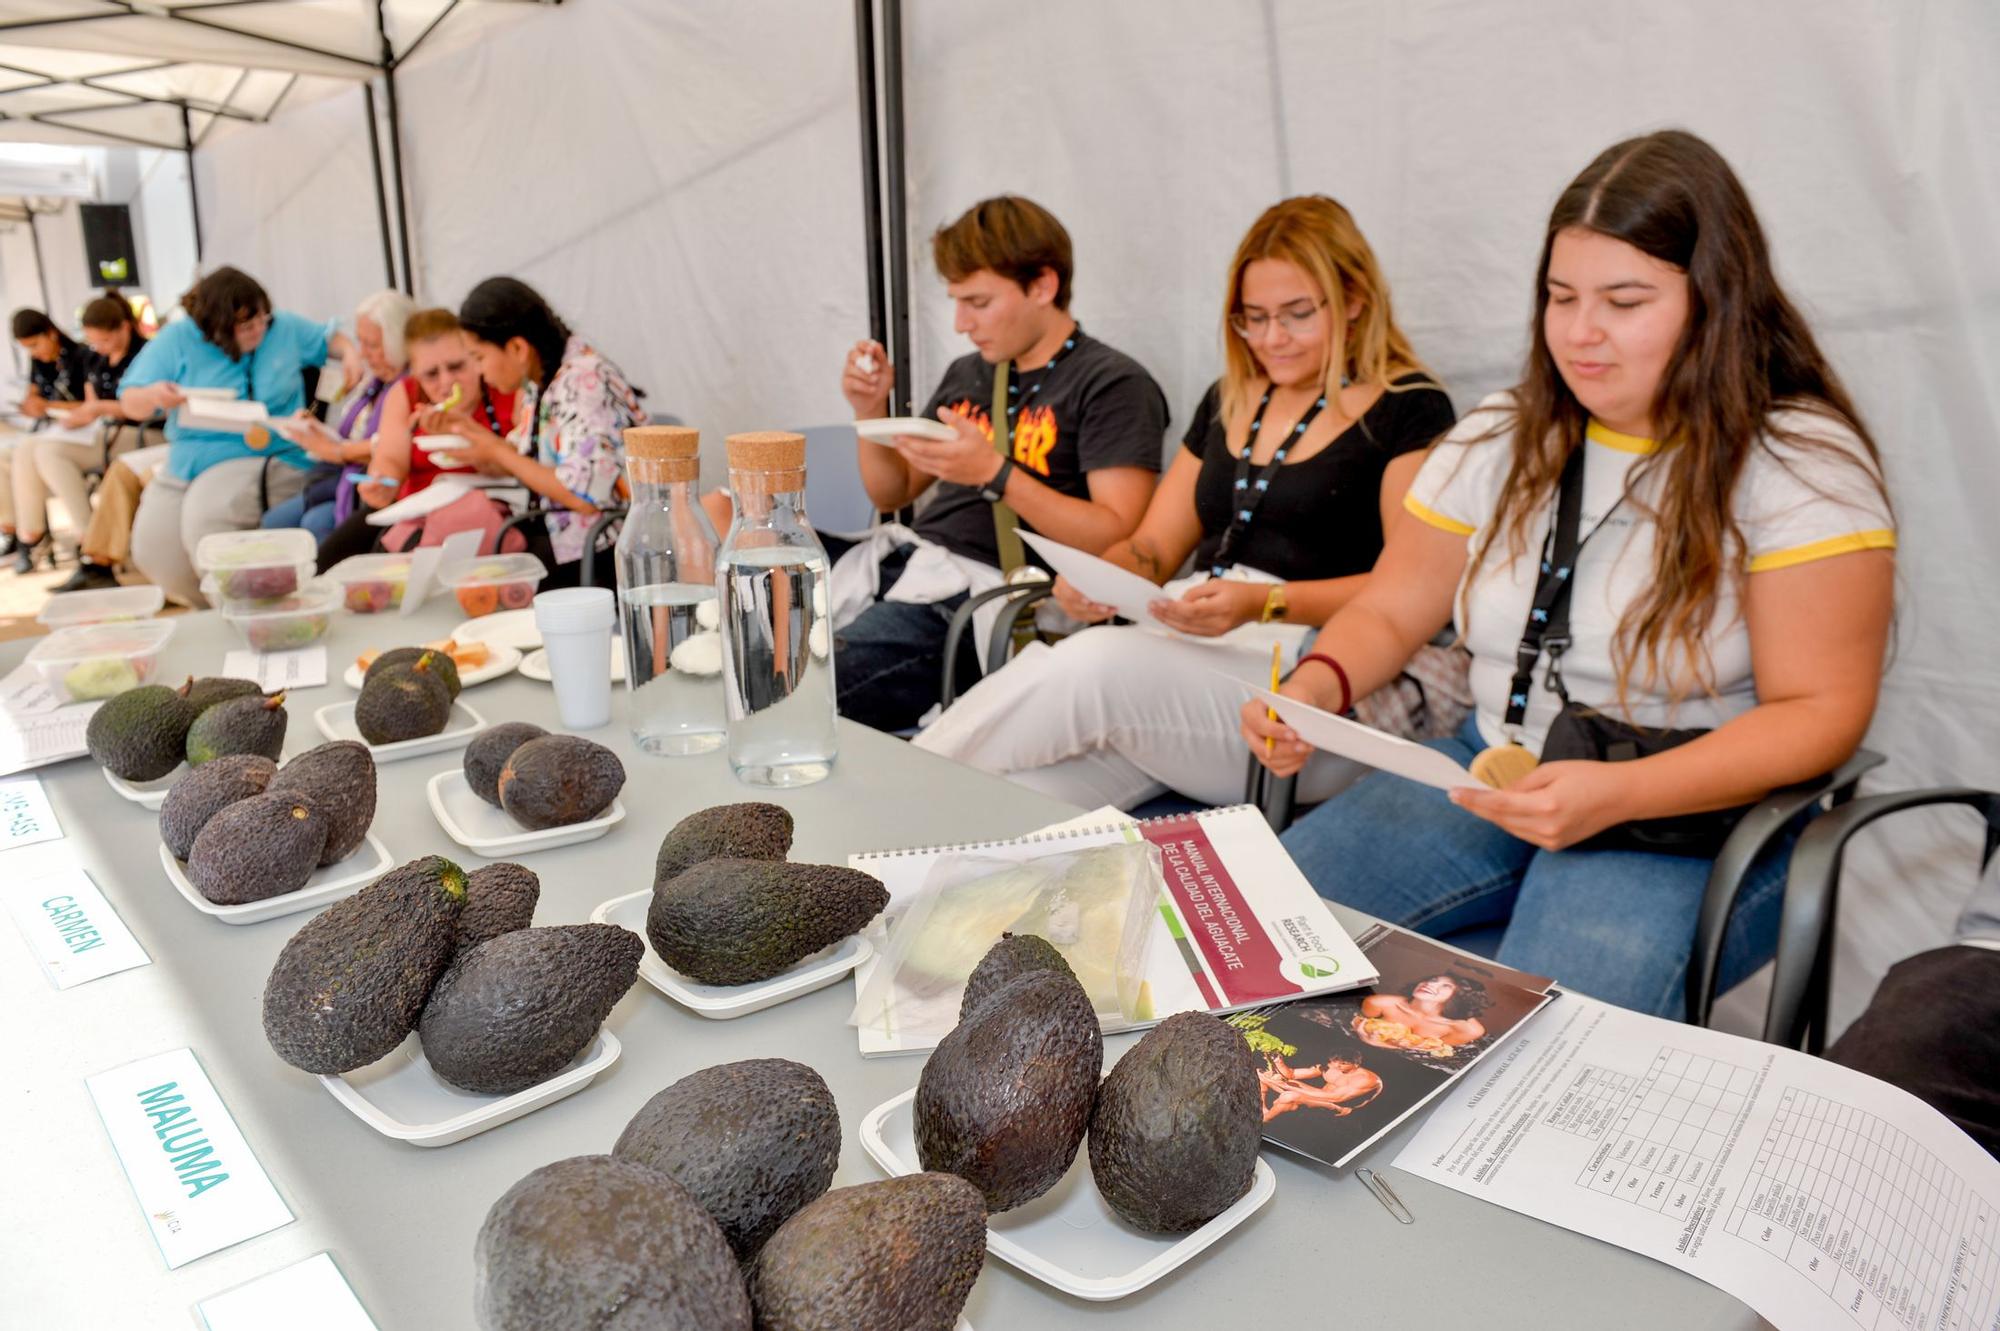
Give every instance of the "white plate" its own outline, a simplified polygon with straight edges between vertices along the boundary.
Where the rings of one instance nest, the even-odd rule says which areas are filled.
[[[1260,1156],[1250,1190],[1228,1209],[1188,1235],[1150,1235],[1129,1227],[1108,1208],[1092,1180],[1085,1146],[1057,1187],[1030,1203],[989,1218],[988,1251],[1034,1278],[1084,1300],[1105,1301],[1125,1297],[1151,1284],[1198,1255],[1268,1202],[1275,1192],[1275,1174]],[[913,1129],[913,1089],[873,1109],[862,1121],[859,1137],[866,1152],[884,1170],[895,1177],[921,1172]]]
[[[897,436],[913,436],[945,443],[957,437],[956,432],[940,421],[916,417],[892,417],[857,421],[854,427],[859,437],[881,445],[893,447]]]
[[[395,866],[384,844],[371,831],[362,846],[343,861],[316,869],[301,889],[240,905],[220,905],[205,898],[186,876],[185,867],[162,842],[159,850],[161,863],[170,881],[189,903],[206,914],[232,925],[249,924],[326,905],[359,889]]]
[[[666,964],[648,944],[640,964],[640,976],[669,997],[700,1016],[716,1019],[731,1019],[755,1012],[832,984],[872,956],[872,945],[857,933],[805,959],[779,975],[757,983],[737,986],[711,986],[690,980]],[[646,921],[652,893],[649,888],[601,903],[591,914],[590,922],[616,924],[646,938]]]
[[[484,665],[472,671],[461,671],[459,677],[461,688],[469,688],[502,677],[516,669],[522,663],[522,654],[517,648],[501,645],[488,644],[490,660]],[[351,663],[341,678],[348,687],[358,690],[364,685],[365,673],[358,663]]]
[[[169,791],[189,770],[187,764],[182,763],[166,776],[149,782],[132,783],[114,774],[107,768],[101,769],[109,785],[122,796],[148,809],[157,810],[161,807]]]
[[[458,641],[482,641],[490,646],[505,645],[525,651],[541,646],[541,635],[535,621],[532,607],[503,611],[469,619],[458,625],[448,636]]]
[[[546,649],[537,648],[521,659],[519,670],[524,678],[546,683],[552,680]],[[610,678],[615,683],[622,683],[626,677],[626,664],[622,651],[616,649],[619,645],[615,643],[610,659]]]
[[[397,1050],[365,1068],[337,1076],[320,1075],[320,1083],[341,1104],[382,1135],[423,1147],[445,1146],[509,1122],[582,1090],[620,1057],[621,1043],[608,1031],[600,1030],[593,1043],[564,1069],[542,1083],[507,1096],[474,1093],[449,1085],[429,1068],[418,1036],[413,1032]]]
[[[627,815],[621,800],[616,799],[595,819],[542,830],[527,830],[501,809],[490,804],[471,791],[462,767],[439,772],[426,785],[429,805],[439,825],[455,842],[491,860],[600,838]]]
[[[440,470],[468,469],[471,465],[457,454],[468,446],[467,441],[455,435],[416,435],[411,442],[428,456],[432,465]]]
[[[420,756],[462,746],[487,726],[484,718],[463,701],[455,701],[445,729],[437,734],[380,745],[368,744],[356,729],[354,722],[355,702],[351,701],[321,707],[314,714],[315,723],[328,740],[351,740],[365,744],[377,764]]]
[[[183,396],[192,400],[236,400],[239,396],[239,391],[233,388],[223,387],[203,387],[180,385],[179,390]]]

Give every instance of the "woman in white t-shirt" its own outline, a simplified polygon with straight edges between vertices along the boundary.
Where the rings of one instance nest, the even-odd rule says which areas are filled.
[[[1457,738],[1432,743],[1459,761],[1517,774],[1501,788],[1444,792],[1377,772],[1301,819],[1286,835],[1286,845],[1322,894],[1433,935],[1507,921],[1499,960],[1637,1010],[1682,1015],[1686,966],[1710,862],[1703,856],[1631,849],[1631,824],[1734,808],[1838,766],[1860,744],[1875,706],[1892,614],[1894,528],[1876,447],[1803,320],[1776,284],[1761,228],[1739,180],[1711,146],[1673,130],[1617,144],[1592,163],[1555,203],[1538,271],[1532,345],[1523,382],[1483,403],[1431,452],[1405,500],[1416,521],[1398,524],[1365,590],[1327,624],[1284,692],[1334,712],[1377,686],[1450,619],[1471,651],[1475,714]],[[1539,634],[1530,618],[1545,560],[1570,586],[1559,682],[1572,704],[1629,726],[1709,732],[1630,761],[1552,760],[1530,768],[1564,705],[1549,680],[1550,641],[1535,649],[1529,685],[1516,689],[1517,651]],[[1757,866],[1731,920],[1721,963],[1725,987],[1761,964],[1773,947],[1788,846]],[[1241,728],[1253,751],[1280,775],[1299,769],[1310,751],[1290,729],[1246,705]],[[1552,535],[1565,476],[1580,495],[1575,557],[1555,559]]]

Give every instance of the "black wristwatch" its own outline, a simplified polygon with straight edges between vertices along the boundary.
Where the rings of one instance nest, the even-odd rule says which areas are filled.
[[[999,503],[1003,501],[1008,481],[1016,464],[1012,457],[1003,458],[1002,466],[989,482],[980,488],[978,493],[983,500],[990,503]]]

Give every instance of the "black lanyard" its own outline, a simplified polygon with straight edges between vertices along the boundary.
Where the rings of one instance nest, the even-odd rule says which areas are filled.
[[[1546,686],[1567,704],[1568,698],[1561,679],[1560,658],[1570,645],[1569,612],[1576,562],[1583,545],[1596,534],[1623,503],[1623,495],[1587,533],[1580,535],[1587,442],[1579,441],[1567,460],[1560,480],[1556,522],[1545,540],[1534,597],[1517,651],[1515,672],[1510,683],[1504,725],[1511,739],[1525,720],[1534,667],[1545,649],[1550,659]]]
[[[504,432],[501,428],[489,388],[482,382],[480,391],[482,412],[487,426],[492,433],[504,439]]]
[[[1062,345],[1036,373],[1037,377],[1024,396],[1020,393],[1020,379],[1023,372],[1011,360],[1004,365],[996,368],[996,375],[1004,371],[1007,375],[1009,402],[1003,419],[992,422],[1002,456],[1012,458],[1014,429],[1018,414],[1039,395],[1050,373],[1069,351],[1073,350],[1082,334],[1081,326],[1077,325]]]
[[[1328,403],[1323,394],[1306,411],[1286,438],[1252,479],[1251,456],[1259,439],[1264,416],[1275,388],[1267,390],[1260,401],[1242,452],[1235,458],[1235,474],[1232,492],[1233,515],[1219,542],[1211,564],[1211,577],[1222,578],[1228,567],[1230,554],[1250,527],[1268,492],[1270,485],[1290,452]]]

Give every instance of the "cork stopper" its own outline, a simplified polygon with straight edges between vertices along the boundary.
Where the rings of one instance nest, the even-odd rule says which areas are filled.
[[[729,465],[732,469],[759,471],[783,471],[802,470],[805,465],[805,437],[801,434],[777,431],[730,434],[726,440]]]
[[[699,474],[699,430],[689,427],[658,425],[629,427],[623,434],[631,480],[637,484],[661,485],[697,481]]]

